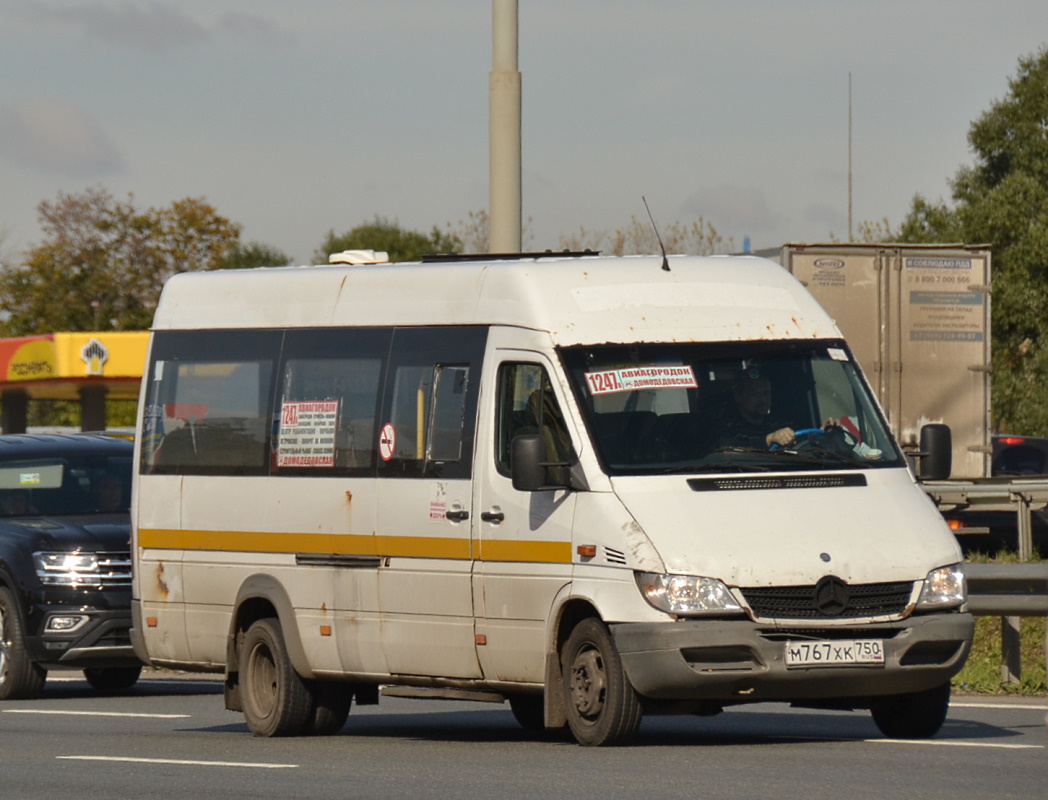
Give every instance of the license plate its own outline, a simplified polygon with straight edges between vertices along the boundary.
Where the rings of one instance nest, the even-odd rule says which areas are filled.
[[[884,649],[882,640],[821,640],[817,641],[788,641],[785,646],[785,663],[787,667],[823,667],[878,664],[884,664]]]

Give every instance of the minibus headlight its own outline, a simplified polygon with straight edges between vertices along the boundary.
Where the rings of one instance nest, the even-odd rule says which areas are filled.
[[[741,613],[741,607],[723,582],[717,579],[695,576],[636,572],[635,576],[639,589],[646,600],[654,607],[664,612],[683,616],[700,615],[722,615],[728,613]]]
[[[963,605],[967,598],[967,590],[965,576],[960,564],[957,564],[933,570],[927,574],[917,605],[917,610],[930,610],[940,608],[946,608]]]

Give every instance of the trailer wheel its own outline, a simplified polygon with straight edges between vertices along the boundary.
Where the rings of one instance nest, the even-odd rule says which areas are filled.
[[[512,694],[507,697],[511,711],[518,724],[526,731],[533,733],[545,732],[544,712],[544,699],[542,695],[528,694]]]
[[[105,692],[120,691],[129,689],[135,685],[139,679],[142,671],[142,666],[106,668],[92,668],[84,670],[85,678],[94,690]]]
[[[640,702],[625,673],[609,632],[601,621],[591,617],[577,623],[562,650],[561,659],[567,721],[573,734],[581,745],[606,746],[626,744],[635,736],[642,718]]]
[[[876,725],[886,737],[898,739],[919,739],[930,738],[938,732],[945,720],[948,710],[951,691],[950,682],[925,691],[875,698],[871,702],[871,714]]]
[[[41,696],[47,672],[32,660],[26,648],[23,622],[20,616],[18,604],[9,589],[3,586],[0,590],[0,700],[17,699],[32,699]]]
[[[303,731],[304,735],[313,735],[324,736],[336,734],[343,728],[350,712],[353,695],[352,688],[349,684],[333,682],[319,682],[312,685],[314,705],[311,715],[307,721]]]
[[[255,735],[268,737],[293,736],[302,733],[314,712],[314,700],[305,683],[292,666],[283,638],[279,621],[273,618],[264,618],[253,623],[242,638],[240,657],[244,716],[249,728]]]

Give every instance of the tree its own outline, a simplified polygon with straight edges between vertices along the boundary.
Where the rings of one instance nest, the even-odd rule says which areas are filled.
[[[314,255],[315,263],[327,263],[330,254],[357,249],[387,251],[390,261],[417,261],[425,254],[459,252],[463,244],[453,233],[444,234],[435,225],[429,235],[401,228],[397,222],[376,216],[373,221],[362,224],[338,236],[333,230],[329,231],[324,241]]]
[[[219,261],[217,265],[218,269],[239,269],[290,265],[294,262],[292,258],[277,248],[261,243],[253,241],[245,244],[235,243]]]
[[[659,227],[658,237],[650,221],[640,220],[634,216],[629,224],[612,232],[604,231],[588,231],[582,227],[577,234],[561,237],[560,244],[563,248],[576,251],[587,249],[602,252],[610,255],[651,254],[660,253],[660,237],[667,253],[702,255],[727,252],[734,248],[731,239],[725,239],[701,216],[690,224],[675,222]]]
[[[898,231],[892,240],[909,243],[943,243],[950,242],[965,243],[965,234],[962,229],[959,214],[943,202],[931,203],[919,194],[914,196],[911,208]]]
[[[1048,381],[1048,133],[1048,49],[1035,55],[1021,58],[1016,76],[1009,81],[1009,93],[972,123],[968,138],[976,157],[974,165],[961,167],[952,182],[954,206],[930,203],[917,196],[898,236],[903,241],[953,241],[991,245],[993,254],[992,389],[995,428],[1048,436],[1048,403],[1043,393]]]
[[[109,192],[97,186],[78,194],[60,193],[56,202],[43,201],[38,207],[38,217],[45,236],[42,242],[24,253],[20,260],[0,271],[0,333],[11,336],[63,330],[135,330],[149,327],[164,281],[178,272],[215,268],[238,241],[240,226],[219,215],[203,198],[185,198],[166,208],[138,210],[130,193],[125,201],[116,201]]]

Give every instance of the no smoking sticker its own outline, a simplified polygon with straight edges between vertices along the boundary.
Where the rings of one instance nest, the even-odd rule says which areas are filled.
[[[379,455],[383,461],[388,461],[392,458],[395,451],[395,441],[396,435],[394,426],[390,423],[385,423],[381,430],[379,440]]]

